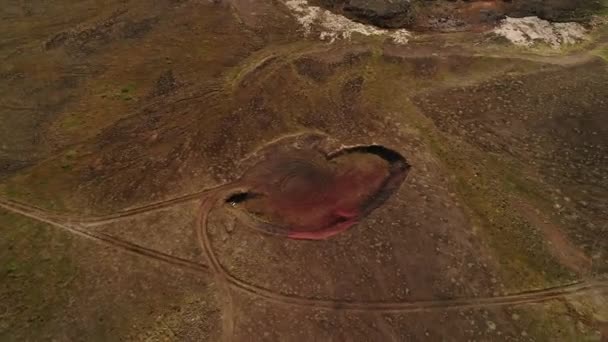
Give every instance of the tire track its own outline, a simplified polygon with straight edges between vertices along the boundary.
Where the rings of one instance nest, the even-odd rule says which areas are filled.
[[[53,215],[40,215],[40,208],[30,207],[23,204],[8,203],[4,198],[0,202],[0,207],[10,212],[22,215],[31,219],[51,225],[67,231],[73,234],[99,242],[135,255],[141,256],[197,272],[208,272],[208,266],[203,264],[197,263],[187,259],[181,258],[123,240],[101,232],[96,232],[84,229],[78,225],[71,225],[70,222],[62,222],[53,218]]]
[[[212,260],[216,260],[213,252],[207,248],[212,248],[210,241],[206,237],[206,229],[200,229],[206,226],[208,215],[217,204],[221,197],[219,195],[224,192],[219,192],[216,194],[211,194],[207,197],[202,199],[199,213],[195,228],[199,242],[210,266],[212,272],[218,279],[218,286],[223,291],[227,293],[227,299],[229,303],[228,307],[229,311],[223,319],[222,321],[224,340],[228,342],[232,341],[232,337],[234,336],[234,301],[231,290],[231,286],[233,282],[229,279],[230,275],[226,272],[218,262],[212,262]]]
[[[95,216],[81,216],[67,215],[58,213],[54,213],[46,209],[35,206],[10,199],[0,198],[0,206],[8,209],[13,208],[24,211],[41,218],[68,223],[79,224],[86,227],[92,227],[114,222],[129,217],[161,210],[172,206],[197,200],[208,192],[224,187],[224,185],[221,185],[216,188],[207,189],[193,193],[162,201],[152,203],[142,206],[119,211],[111,214]]]
[[[542,289],[522,292],[503,296],[403,302],[377,301],[355,301],[320,299],[281,294],[266,288],[250,284],[231,275],[222,265],[213,251],[212,244],[209,238],[208,223],[209,214],[230,195],[237,191],[243,191],[241,183],[237,182],[233,185],[225,185],[172,199],[97,217],[74,217],[67,215],[54,214],[37,207],[10,200],[0,199],[0,206],[6,210],[68,231],[74,234],[97,241],[126,252],[198,272],[212,272],[223,282],[232,288],[276,303],[311,308],[342,311],[379,312],[421,312],[437,310],[459,309],[537,303],[592,292],[608,292],[608,280],[599,280],[593,279]],[[200,264],[187,259],[177,257],[122,240],[104,233],[91,231],[84,228],[114,222],[121,219],[158,210],[182,203],[202,198],[196,230],[198,239],[209,265]],[[233,323],[225,322],[231,328]]]
[[[459,309],[539,303],[569,296],[578,295],[594,291],[603,292],[608,292],[608,280],[588,280],[547,288],[494,297],[464,298],[437,300],[399,302],[327,300],[280,294],[269,289],[250,284],[231,275],[222,265],[213,251],[207,225],[210,212],[231,192],[224,193],[218,192],[203,199],[199,215],[198,239],[213,272],[220,280],[228,283],[231,287],[251,295],[257,296],[276,303],[297,306],[338,311],[381,312],[423,312],[437,310]]]

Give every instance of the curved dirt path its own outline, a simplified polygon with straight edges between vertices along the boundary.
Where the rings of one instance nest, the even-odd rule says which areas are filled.
[[[164,209],[172,206],[197,200],[205,194],[214,190],[214,188],[205,190],[182,196],[141,206],[118,211],[111,214],[95,216],[81,216],[67,215],[50,211],[46,209],[17,201],[8,199],[0,198],[0,206],[8,210],[12,210],[11,208],[29,213],[25,216],[36,216],[40,221],[40,218],[47,220],[60,221],[69,224],[78,224],[84,227],[92,227],[115,222],[125,218],[141,214],[145,214]]]
[[[74,222],[86,222],[96,225],[113,222],[122,218],[143,214],[195,199],[194,194],[123,211],[105,216],[87,218],[53,214],[32,206],[0,198],[0,207],[6,210],[65,230],[71,233],[103,243],[130,253],[197,272],[212,272],[230,296],[231,288],[280,304],[339,311],[412,312],[510,305],[536,303],[592,292],[608,292],[608,280],[590,279],[553,287],[493,297],[465,298],[401,302],[397,301],[352,301],[310,298],[291,295],[285,295],[266,288],[254,285],[233,276],[222,266],[214,252],[209,235],[207,222],[210,214],[224,199],[236,190],[240,190],[239,186],[224,185],[214,189],[198,192],[199,199],[202,196],[197,229],[198,238],[209,265],[202,264],[170,255],[125,241],[99,232],[92,232],[79,225],[70,225]],[[232,315],[228,314],[224,323],[226,331],[233,331]],[[63,217],[65,221],[56,220],[57,217]]]
[[[228,282],[231,287],[249,294],[261,297],[276,303],[321,309],[351,311],[402,312],[414,312],[429,311],[439,309],[461,309],[465,308],[510,305],[516,304],[537,303],[573,295],[594,291],[608,291],[608,280],[586,280],[543,289],[528,291],[507,295],[492,297],[466,298],[441,300],[415,301],[406,302],[394,301],[354,301],[317,299],[291,295],[280,294],[269,289],[254,285],[233,276],[222,266],[214,252],[209,235],[207,222],[210,213],[229,193],[217,192],[202,200],[199,220],[198,237],[211,269],[220,281]]]
[[[56,219],[60,216],[45,212],[42,209],[11,201],[4,199],[0,199],[0,207],[10,212],[18,214],[65,230],[71,233],[123,250],[132,254],[138,255],[198,272],[208,272],[208,266],[203,264],[197,263],[190,260],[174,256],[152,249],[147,248],[115,237],[101,232],[95,232],[84,228],[82,225],[74,224],[79,219],[72,219],[68,216],[62,216],[64,220]],[[153,208],[147,210],[139,211],[125,212],[129,215],[115,216],[122,218],[152,211],[157,209],[156,207],[148,206]],[[96,218],[91,218],[89,222],[101,222]],[[113,218],[109,220],[105,219],[108,223],[117,220],[117,218]]]

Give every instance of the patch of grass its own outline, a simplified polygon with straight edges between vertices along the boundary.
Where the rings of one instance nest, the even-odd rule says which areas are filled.
[[[535,202],[542,198],[542,191],[518,172],[516,167],[511,166],[455,138],[445,135],[438,130],[430,119],[421,114],[419,109],[412,104],[409,97],[427,87],[431,80],[440,80],[445,84],[479,81],[480,72],[488,77],[505,69],[505,64],[493,67],[494,60],[477,59],[470,63],[465,63],[465,68],[455,74],[448,66],[437,65],[437,73],[412,79],[413,68],[422,61],[406,60],[402,63],[388,62],[377,56],[361,69],[365,78],[364,102],[379,111],[396,113],[405,123],[419,132],[431,150],[453,174],[452,187],[464,204],[472,225],[481,227],[479,235],[482,241],[487,244],[500,264],[501,278],[509,290],[520,290],[544,286],[570,280],[571,275],[550,253],[541,234],[523,217],[511,208],[511,201],[520,199]],[[389,80],[385,75],[391,75]]]
[[[120,91],[114,96],[117,98],[125,101],[129,101],[133,99],[135,90],[136,89],[134,84],[128,84],[120,89]]]
[[[5,272],[8,276],[9,275],[13,273],[16,273],[18,270],[19,269],[18,264],[13,261],[12,261],[5,265]]]
[[[233,89],[241,83],[246,77],[257,69],[264,66],[269,67],[264,72],[265,77],[271,76],[272,71],[276,70],[286,64],[286,62],[293,60],[305,53],[310,53],[327,47],[315,42],[303,41],[299,41],[288,44],[268,47],[254,53],[237,66],[231,69],[225,74],[224,79],[227,89]],[[289,58],[284,57],[289,55]]]
[[[26,336],[39,336],[36,331],[49,330],[45,326],[58,313],[57,309],[67,304],[69,300],[69,293],[61,289],[75,277],[76,270],[69,255],[72,240],[70,236],[56,231],[43,224],[36,223],[24,218],[0,211],[0,296],[3,309],[0,332],[0,340],[6,341],[13,340],[22,340]]]
[[[599,309],[598,304],[584,303],[584,308],[580,307],[579,300],[585,297],[580,297],[572,300],[547,302],[540,306],[532,306],[517,308],[514,311],[520,318],[512,323],[524,332],[529,336],[538,341],[600,341],[600,337],[597,333],[594,327],[594,322],[597,318],[593,312]]]
[[[73,166],[73,164],[78,154],[79,153],[75,150],[68,150],[60,157],[61,161],[60,162],[60,167],[64,170],[71,170]]]
[[[17,191],[15,187],[3,185],[4,186],[0,186],[0,193],[2,193],[6,196],[10,198],[14,198],[18,197],[19,192]]]
[[[608,16],[608,0],[601,0],[600,3],[600,9],[597,13],[598,15],[603,16]]]
[[[600,48],[593,51],[594,54],[600,57],[606,61],[607,63],[608,61],[608,46],[604,46]]]
[[[65,153],[65,158],[70,159],[72,159],[76,157],[77,155],[77,151],[75,150],[70,150]]]
[[[454,176],[452,186],[468,210],[472,225],[480,227],[480,237],[493,250],[500,265],[501,279],[510,290],[528,289],[532,287],[557,283],[570,279],[570,273],[554,259],[546,248],[543,238],[529,222],[510,208],[510,201],[514,198],[531,198],[535,200],[543,196],[533,183],[528,182],[511,167],[461,142],[442,135],[430,120],[419,113],[418,109],[411,104],[401,88],[395,85],[383,87],[382,82],[370,83],[375,89],[369,89],[366,97],[386,100],[375,103],[388,111],[402,112],[406,111],[407,123],[420,131],[433,153],[444,163]],[[470,160],[481,161],[474,163]]]
[[[4,184],[0,185],[0,193],[4,196],[15,200],[33,204],[51,210],[66,210],[65,204],[63,198],[57,195],[62,189],[58,190],[53,183],[57,177],[62,177],[67,178],[72,165],[70,161],[58,157],[51,160],[52,166],[45,170],[41,170],[37,168],[31,169],[32,174],[20,175],[10,179]],[[68,178],[73,179],[73,177]]]
[[[130,101],[134,98],[135,94],[135,85],[131,83],[122,87],[114,96],[114,98],[125,101]]]
[[[61,127],[68,130],[77,128],[81,126],[85,123],[82,118],[74,115],[68,115],[63,119],[61,123]]]
[[[129,93],[135,90],[135,86],[132,84],[130,84],[126,86],[121,89],[121,93]]]
[[[542,235],[522,216],[512,209],[511,201],[521,199],[525,201],[538,196],[538,190],[528,182],[522,181],[523,175],[513,174],[508,165],[458,142],[442,137],[434,136],[431,146],[435,152],[453,172],[455,176],[454,188],[483,229],[483,237],[497,254],[505,282],[515,288],[525,285],[527,287],[544,286],[571,280],[570,272],[552,257],[546,246]],[[471,160],[486,161],[481,163],[471,164]]]
[[[104,99],[114,99],[118,100],[129,101],[135,98],[136,92],[136,85],[132,83],[123,86],[118,89],[109,89],[105,87],[101,94],[98,96]]]

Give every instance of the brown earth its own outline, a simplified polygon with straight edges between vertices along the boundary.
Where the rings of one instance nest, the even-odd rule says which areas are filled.
[[[171,1],[119,1],[103,3],[84,1],[75,4],[10,2],[0,10],[3,23],[0,28],[0,112],[0,340],[301,341],[507,340],[511,341],[601,340],[608,319],[607,142],[608,56],[602,29],[590,42],[565,54],[522,51],[477,33],[425,35],[403,47],[367,37],[327,44],[304,38],[282,3]],[[355,212],[347,228],[324,240],[297,240],[260,231],[269,222],[274,227],[327,228],[329,214]],[[368,152],[331,159],[331,152],[378,145],[403,157],[410,167],[405,177],[387,187],[392,163]],[[267,197],[233,197],[256,190]]]

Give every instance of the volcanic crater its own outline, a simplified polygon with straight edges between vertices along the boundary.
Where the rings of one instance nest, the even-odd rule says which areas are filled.
[[[248,226],[261,232],[296,239],[320,240],[330,237],[348,229],[383,203],[399,187],[406,177],[410,167],[405,158],[396,151],[380,145],[365,145],[345,148],[329,153],[307,148],[296,148],[271,154],[247,170],[242,177],[240,183],[245,184],[248,191],[240,191],[230,195],[225,202],[232,206],[232,212]]]

